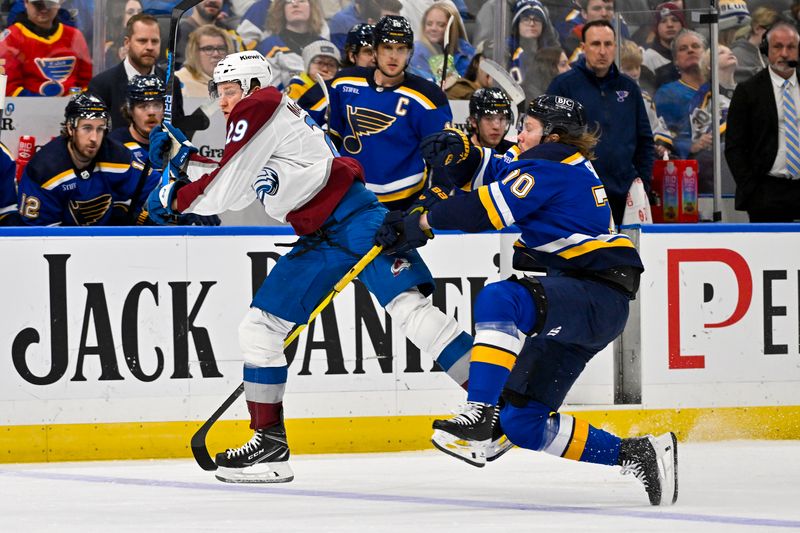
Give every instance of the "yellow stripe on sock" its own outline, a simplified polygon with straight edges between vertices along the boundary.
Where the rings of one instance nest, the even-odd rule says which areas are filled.
[[[471,362],[480,362],[504,367],[510,371],[513,367],[516,360],[516,356],[509,352],[493,347],[482,345],[474,345],[471,354]]]
[[[588,438],[589,426],[587,421],[578,419],[574,419],[574,431],[568,447],[563,456],[564,458],[579,461],[585,448],[586,442]]]

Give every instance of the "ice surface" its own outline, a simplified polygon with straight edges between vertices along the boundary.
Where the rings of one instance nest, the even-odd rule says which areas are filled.
[[[354,532],[371,531],[413,533],[448,531],[611,531],[618,532],[669,531],[725,532],[783,530],[800,530],[799,441],[739,441],[707,443],[680,443],[679,501],[674,507],[651,507],[641,485],[631,476],[620,476],[619,468],[584,464],[517,449],[480,470],[435,451],[381,454],[293,456],[294,482],[276,485],[232,485],[220,483],[189,460],[19,464],[0,464],[0,532],[153,532],[164,531],[219,532]]]

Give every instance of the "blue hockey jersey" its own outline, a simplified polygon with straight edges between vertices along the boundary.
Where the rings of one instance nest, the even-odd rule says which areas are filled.
[[[109,139],[113,140],[126,147],[131,152],[133,159],[144,165],[149,159],[149,144],[140,143],[133,138],[128,127],[127,126],[114,129],[109,135]]]
[[[129,150],[117,142],[105,139],[90,166],[82,171],[76,169],[69,155],[66,138],[61,136],[48,143],[32,157],[21,177],[18,200],[23,221],[29,225],[47,226],[106,225],[127,225],[145,222],[146,214],[141,216],[144,203],[150,191],[156,187],[160,180],[160,173],[154,172],[144,178],[146,182],[139,186],[143,164],[133,159]],[[138,198],[131,198],[138,189]]]
[[[428,214],[428,222],[434,229],[457,229],[473,232],[495,229],[516,225],[521,231],[521,238],[514,246],[524,248],[526,254],[543,267],[561,271],[584,272],[598,272],[617,267],[625,266],[644,270],[633,243],[626,235],[615,234],[605,190],[591,163],[572,146],[550,143],[537,146],[521,154],[517,160],[509,162],[504,158],[490,157],[475,176],[488,185],[483,185],[468,194],[456,196],[433,207]]]
[[[446,96],[439,87],[417,76],[406,73],[404,81],[396,87],[380,87],[375,84],[374,77],[375,68],[352,67],[339,72],[331,84],[330,99],[329,134],[341,148],[340,153],[357,159],[364,167],[367,187],[375,193],[381,202],[397,202],[411,199],[426,185],[427,172],[419,147],[421,139],[429,134],[441,131],[453,118]]]
[[[7,225],[14,225],[19,223],[17,202],[16,185],[16,165],[12,154],[4,144],[0,143],[0,226]]]

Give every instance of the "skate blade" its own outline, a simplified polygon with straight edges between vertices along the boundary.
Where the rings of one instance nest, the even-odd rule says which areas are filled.
[[[514,447],[514,444],[509,440],[507,436],[503,435],[498,441],[490,443],[485,452],[487,462],[491,462],[498,459]]]
[[[485,445],[460,439],[446,432],[439,430],[435,430],[431,440],[434,446],[441,451],[451,456],[461,460],[473,466],[480,468],[485,466],[486,460]]]
[[[673,505],[677,500],[678,494],[678,472],[677,439],[674,433],[667,433],[656,438],[656,449],[659,455],[658,459],[659,463],[659,476],[662,486],[660,506]]]
[[[215,474],[216,479],[223,482],[230,483],[284,483],[292,481],[295,478],[292,470],[287,462],[275,462],[273,463],[262,463],[241,469],[223,467],[219,466]]]

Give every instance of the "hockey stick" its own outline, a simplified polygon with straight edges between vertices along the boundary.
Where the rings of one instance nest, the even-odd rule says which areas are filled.
[[[480,62],[480,69],[484,70],[500,87],[508,96],[512,103],[513,125],[517,124],[519,104],[525,101],[525,93],[521,86],[513,79],[509,73],[493,60],[486,58],[482,58]]]
[[[169,35],[166,52],[167,62],[166,80],[165,82],[166,90],[164,112],[164,117],[163,121],[170,124],[172,123],[172,107],[175,72],[175,50],[177,46],[178,34],[177,30],[181,17],[185,12],[201,2],[203,0],[182,0],[173,7],[170,20]],[[166,168],[162,175],[162,186],[166,186],[169,182],[169,172]]]
[[[445,83],[447,70],[447,66],[449,59],[449,55],[450,33],[452,25],[455,19],[455,17],[451,15],[449,18],[445,31],[444,38],[444,60],[442,70],[442,77],[440,85],[440,89],[444,90]]]
[[[6,97],[7,81],[7,74],[0,74],[0,118],[3,118],[5,114]]]
[[[193,455],[197,463],[203,470],[212,471],[217,469],[217,465],[209,453],[206,444],[206,436],[213,425],[244,391],[244,383],[241,383],[201,427],[193,435],[190,442]],[[299,335],[327,306],[370,262],[383,250],[381,246],[375,245],[335,284],[333,288],[311,313],[308,320],[305,324],[299,325],[288,335],[284,342],[284,348],[288,347]]]
[[[322,78],[321,74],[317,73],[316,76],[318,82],[324,95],[326,101],[326,105],[325,116],[326,123],[329,122],[330,112],[330,101],[329,92],[326,84],[324,79]]]

